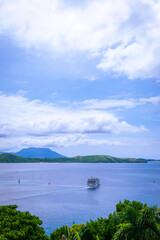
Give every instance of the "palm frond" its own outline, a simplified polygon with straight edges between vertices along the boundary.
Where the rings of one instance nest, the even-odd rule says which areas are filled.
[[[114,235],[113,240],[119,240],[132,239],[133,233],[135,232],[132,224],[128,223],[126,224],[122,224],[121,223],[120,228]]]
[[[73,230],[75,235],[74,239],[77,240],[81,240],[81,237],[80,237],[78,232],[74,229],[75,230]]]

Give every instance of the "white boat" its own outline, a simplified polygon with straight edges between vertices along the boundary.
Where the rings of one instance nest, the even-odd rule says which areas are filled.
[[[89,188],[96,188],[100,185],[100,181],[99,178],[90,178],[89,180],[88,178],[87,185]]]

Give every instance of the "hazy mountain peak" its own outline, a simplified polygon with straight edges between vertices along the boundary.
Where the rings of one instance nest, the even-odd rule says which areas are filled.
[[[32,147],[30,148],[25,148],[13,154],[15,154],[15,155],[27,158],[55,158],[64,157],[64,156],[48,148],[40,148]]]

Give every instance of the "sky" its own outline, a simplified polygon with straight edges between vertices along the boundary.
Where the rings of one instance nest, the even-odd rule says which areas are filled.
[[[160,159],[160,0],[77,0],[0,0],[0,152],[15,152],[27,147],[46,147],[66,156],[89,155],[101,154],[119,157],[153,158]]]

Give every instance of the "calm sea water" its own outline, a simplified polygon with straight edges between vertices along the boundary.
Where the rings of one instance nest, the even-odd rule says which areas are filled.
[[[115,210],[115,206],[120,200],[123,201],[124,199],[141,201],[150,205],[160,205],[160,162],[153,162],[145,164],[117,164],[85,164],[69,163],[65,164],[61,163],[50,163],[0,164],[0,205],[17,204],[20,211],[28,211],[32,214],[37,215],[43,222],[43,226],[48,235],[55,229],[64,225],[72,225],[73,221],[78,224],[100,217],[106,217]],[[91,177],[100,177],[101,186],[97,189],[93,190],[86,188],[87,179]],[[18,184],[18,179],[20,179],[20,184]]]

